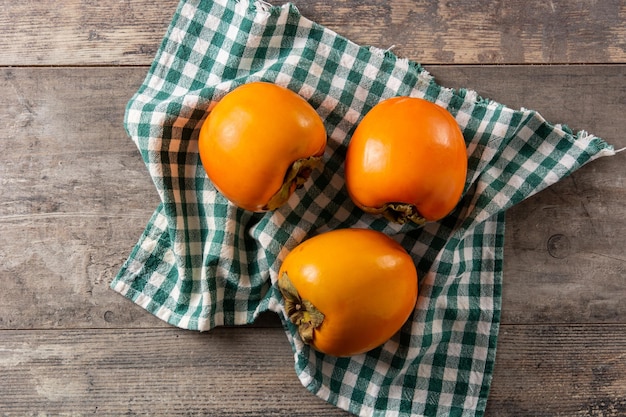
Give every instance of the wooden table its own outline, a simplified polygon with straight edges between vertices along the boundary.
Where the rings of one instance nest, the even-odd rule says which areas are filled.
[[[348,415],[308,393],[297,381],[289,344],[275,317],[264,317],[255,327],[220,328],[203,335],[170,327],[109,289],[110,282],[139,237],[159,199],[136,148],[123,130],[122,120],[125,104],[141,83],[177,4],[176,0],[26,1],[0,0],[0,125],[3,129],[0,174],[0,415],[124,415],[343,416]],[[495,373],[486,416],[626,416],[626,152],[596,161],[509,211],[507,217],[502,320]],[[551,121],[590,131],[618,148],[626,147],[626,0],[485,1],[349,0],[295,1],[302,13],[357,42],[385,48],[395,45],[394,53],[421,62],[443,86],[469,88],[509,106],[536,109]]]

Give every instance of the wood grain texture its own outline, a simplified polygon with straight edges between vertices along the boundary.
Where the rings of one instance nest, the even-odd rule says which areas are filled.
[[[145,74],[146,69],[58,68],[17,69],[8,68],[0,70],[0,93],[3,99],[0,105],[0,124],[5,127],[6,135],[3,139],[5,151],[0,156],[0,175],[5,192],[3,202],[0,206],[0,219],[8,220],[15,216],[49,213],[81,213],[115,215],[138,213],[143,217],[157,206],[146,208],[145,199],[151,198],[152,202],[157,195],[137,149],[129,139],[123,127],[124,106],[139,86]]]
[[[137,0],[107,0],[103,1],[85,0],[65,0],[61,2],[53,0],[15,2],[2,0],[0,7],[3,11],[0,15],[0,65],[28,65],[33,66],[50,65],[118,65],[149,64],[158,48],[176,8],[178,0],[167,0],[159,2],[149,2]]]
[[[222,416],[333,416],[348,415],[310,394],[302,387],[294,371],[291,350],[282,329],[218,329],[208,334],[172,329],[157,330],[108,330],[3,332],[0,344],[0,415],[9,416],[38,415],[132,415],[171,416],[213,415]]]
[[[496,366],[485,417],[517,417],[522,416],[545,417],[616,417],[626,415],[626,368],[626,326],[621,325],[556,325],[544,326],[530,325],[502,326],[499,337]]]
[[[395,46],[397,54],[425,63],[484,64],[523,63],[626,63],[626,3],[622,0],[603,0],[601,8],[595,0],[565,0],[510,2],[499,0],[458,0],[435,2],[404,0],[385,2],[374,0],[303,1],[297,0],[295,4],[305,17],[321,23],[354,41],[383,48]],[[147,2],[136,0],[110,0],[98,1],[78,0],[56,1],[20,2],[0,0],[0,65],[148,65],[160,44],[178,1]],[[279,5],[286,2],[272,0],[272,4]]]
[[[495,0],[459,0],[430,2],[426,1],[404,0],[388,2],[351,0],[330,2],[301,0],[294,2],[303,14],[323,23],[330,28],[351,39],[357,39],[359,43],[385,48],[393,46],[396,53],[423,63],[477,63],[481,64],[524,63],[557,63],[624,62],[626,57],[625,30],[623,23],[626,12],[626,2],[619,0],[607,0],[600,8],[595,0],[571,1],[565,0],[510,2]]]
[[[158,196],[139,153],[123,129],[123,116],[126,103],[143,78],[146,69],[123,69],[26,68],[0,70],[0,125],[4,126],[3,151],[0,155],[0,231],[3,237],[0,247],[0,281],[3,287],[0,297],[0,329],[102,327],[127,324],[160,326],[161,322],[114,295],[107,287],[138,239],[158,202]]]
[[[170,416],[212,415],[227,416],[346,416],[350,415],[323,402],[301,386],[294,371],[290,348],[282,329],[246,329],[220,328],[204,334],[171,329],[123,330],[3,331],[0,343],[0,414],[7,416],[44,415],[137,415]],[[626,355],[622,347],[626,342],[626,325],[570,326],[503,326],[495,373],[486,417],[528,416],[563,417],[590,416],[619,417],[626,413],[625,391]]]

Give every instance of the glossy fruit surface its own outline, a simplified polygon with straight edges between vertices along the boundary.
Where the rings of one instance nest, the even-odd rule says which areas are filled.
[[[400,244],[383,233],[368,229],[337,229],[317,235],[303,242],[287,255],[279,271],[278,285],[285,301],[285,311],[290,320],[296,325],[303,341],[319,351],[336,356],[350,356],[366,352],[381,345],[395,334],[407,320],[416,305],[418,277],[413,260]]]
[[[467,151],[462,133],[454,117],[443,107],[419,98],[395,97],[380,102],[367,113],[357,127],[349,144],[345,164],[345,175],[347,190],[354,203],[366,212],[384,215],[392,221],[403,223],[410,220],[416,223],[439,220],[451,212],[458,202],[463,192],[467,173]]]
[[[201,126],[198,143],[201,162],[208,176],[215,186],[226,198],[239,207],[251,211],[263,211],[272,210],[283,204],[295,190],[305,182],[314,167],[320,163],[327,142],[324,124],[319,116],[309,103],[293,91],[272,83],[262,82],[252,82],[238,87],[227,94],[215,105]]]

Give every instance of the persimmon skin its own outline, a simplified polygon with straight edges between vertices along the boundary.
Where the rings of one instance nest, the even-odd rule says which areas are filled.
[[[322,323],[314,330],[312,340],[308,342],[314,349],[333,356],[342,357],[364,353],[381,345],[397,333],[415,308],[418,291],[418,278],[413,260],[401,245],[388,236],[374,229],[337,229],[317,235],[303,242],[287,255],[280,268],[279,278],[286,274],[302,299],[311,303],[324,317]]]
[[[465,185],[468,159],[466,145],[461,131],[454,117],[442,107],[423,99],[412,97],[394,97],[378,103],[365,115],[357,127],[349,143],[345,163],[345,177],[347,190],[354,203],[364,211],[379,212],[389,203],[397,203],[414,206],[422,221],[437,221],[448,215],[459,202]]]
[[[216,189],[235,205],[249,211],[260,212],[274,209],[267,205],[283,186],[286,174],[294,162],[312,157],[320,159],[324,152],[327,140],[325,128],[320,117],[309,103],[295,92],[278,85],[266,82],[252,82],[238,87],[225,95],[213,108],[203,123],[199,133],[198,146],[201,163]],[[295,186],[286,188],[285,196],[279,203],[284,203],[295,188]],[[309,170],[302,175],[308,177]]]

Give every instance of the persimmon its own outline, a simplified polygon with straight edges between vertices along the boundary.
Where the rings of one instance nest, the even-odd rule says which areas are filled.
[[[386,234],[370,229],[348,228],[329,231],[315,236],[301,243],[286,255],[279,271],[278,286],[283,296],[286,313],[291,322],[297,325],[301,339],[318,351],[338,357],[350,356],[366,352],[381,345],[397,333],[415,308],[418,290],[418,279],[415,265],[411,257],[401,245]]]
[[[325,126],[316,111],[303,97],[284,87],[269,82],[252,82],[238,87],[225,95],[212,109],[201,126],[198,142],[200,160],[209,178],[217,190],[235,205],[246,210],[257,212],[273,210],[285,203],[294,191],[308,179],[313,169],[320,164],[327,141]]]
[[[357,127],[348,145],[345,163],[345,176],[347,191],[355,204],[366,212],[383,215],[390,220],[401,224],[411,221],[417,224],[439,220],[449,214],[459,202],[465,185],[468,161],[466,145],[460,127],[454,118],[445,108],[421,98],[409,97],[393,97],[376,104],[363,118]]]

